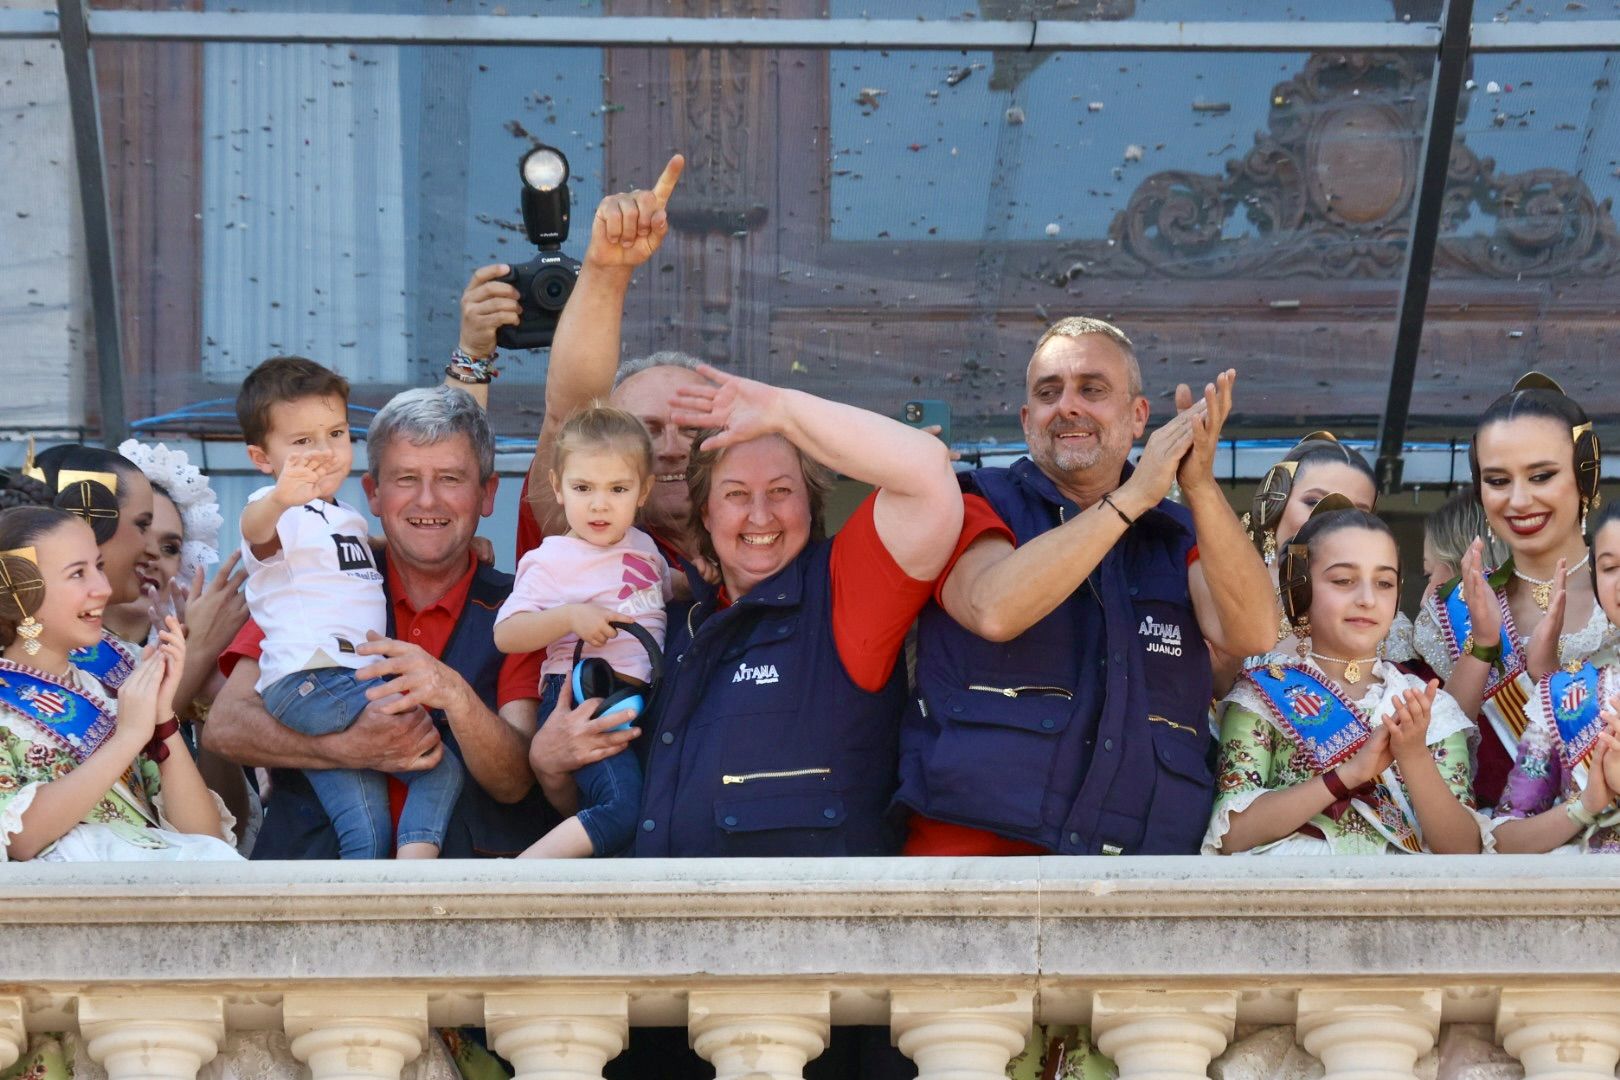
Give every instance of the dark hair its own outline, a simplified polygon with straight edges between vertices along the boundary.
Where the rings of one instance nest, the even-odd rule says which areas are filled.
[[[1596,493],[1601,461],[1596,439],[1589,427],[1590,421],[1584,409],[1565,393],[1543,386],[1531,386],[1504,394],[1491,403],[1480,417],[1469,451],[1469,456],[1475,495],[1479,497],[1481,469],[1478,453],[1479,434],[1488,426],[1524,418],[1544,418],[1553,420],[1566,428],[1571,438],[1572,465],[1576,473],[1577,487],[1583,500]],[[1583,425],[1588,429],[1583,435],[1576,432]]]
[[[728,448],[713,450],[704,445],[708,439],[719,433],[719,429],[706,429],[694,435],[687,471],[687,476],[691,505],[689,528],[698,545],[698,553],[719,568],[719,562],[712,537],[702,516],[712,486],[714,469]],[[826,536],[825,511],[827,495],[831,489],[833,478],[832,472],[790,441],[786,443],[794,451],[800,464],[810,509],[810,542],[822,541]]]
[[[271,409],[274,404],[313,397],[338,397],[347,405],[350,388],[344,377],[309,359],[295,356],[283,356],[269,359],[258,365],[243,381],[235,406],[244,441],[251,445],[263,446],[269,430]]]
[[[1360,452],[1338,441],[1329,439],[1309,439],[1294,447],[1282,460],[1299,462],[1294,474],[1296,479],[1310,467],[1316,464],[1325,462],[1348,465],[1365,476],[1376,485],[1376,474],[1372,466]]]
[[[1352,507],[1348,507],[1314,515],[1304,524],[1289,543],[1304,544],[1309,550],[1314,543],[1338,531],[1349,528],[1360,528],[1384,534],[1394,541],[1395,537],[1389,524],[1375,514]]]
[[[64,471],[111,472],[120,478],[116,493],[120,507],[126,503],[130,487],[121,481],[131,477],[144,475],[133,462],[112,450],[80,444],[64,444],[51,447],[39,454],[34,463],[45,475],[45,485],[52,494],[46,497],[45,502],[49,503],[57,490],[59,474]]]
[[[47,506],[14,506],[0,512],[0,551],[8,551],[37,545],[38,540],[68,522],[78,520],[73,514]],[[17,624],[38,611],[44,600],[43,582],[37,589],[16,594],[0,588],[0,649],[15,641]],[[6,571],[14,582],[41,578],[37,565],[20,556],[0,556]]]

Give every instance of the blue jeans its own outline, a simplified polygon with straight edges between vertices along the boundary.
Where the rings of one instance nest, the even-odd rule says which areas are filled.
[[[633,750],[627,748],[614,756],[583,766],[574,773],[581,808],[577,816],[592,842],[594,856],[615,855],[628,846],[634,835],[640,804],[642,777],[640,766]],[[541,686],[540,723],[544,723],[554,709],[567,676],[562,673],[544,676]]]
[[[337,833],[341,859],[388,858],[394,837],[385,775],[371,770],[331,769],[304,772]],[[269,686],[262,695],[268,710],[285,726],[307,735],[317,736],[346,731],[369,703],[364,696],[368,685],[360,682],[349,668],[331,667],[291,673]],[[424,842],[442,847],[446,828],[463,783],[461,764],[447,745],[440,763],[429,770],[393,774],[409,787],[399,824],[397,844]]]

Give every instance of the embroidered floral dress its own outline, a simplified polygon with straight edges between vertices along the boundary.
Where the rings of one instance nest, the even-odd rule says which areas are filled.
[[[0,862],[8,861],[10,838],[22,830],[23,816],[43,785],[68,775],[116,729],[116,701],[95,678],[74,666],[59,679],[0,658],[0,683],[26,684],[32,712],[23,712],[23,703],[0,697]],[[179,833],[171,828],[163,812],[159,766],[142,753],[77,826],[37,856],[46,861],[239,860],[239,856],[224,838]],[[74,692],[103,716],[81,735],[69,735],[51,719],[70,703]],[[224,837],[230,837],[234,820],[216,796]]]
[[[1201,851],[1216,855],[1233,815],[1246,809],[1266,793],[1303,783],[1328,771],[1268,702],[1248,672],[1275,664],[1297,668],[1325,684],[1329,677],[1313,663],[1275,652],[1247,671],[1227,696],[1220,738],[1221,756],[1214,813]],[[1251,849],[1248,854],[1369,854],[1422,850],[1421,835],[1399,768],[1392,764],[1376,781],[1371,795],[1331,806],[1292,835]],[[1449,696],[1440,691],[1434,700],[1426,743],[1446,785],[1467,809],[1475,810],[1471,788],[1471,743],[1476,728]],[[1408,689],[1422,690],[1425,684],[1386,661],[1377,661],[1371,672],[1383,682],[1369,687],[1361,699],[1345,698],[1364,724],[1377,726],[1394,711],[1397,695]]]
[[[1533,817],[1569,800],[1579,798],[1586,786],[1588,756],[1596,731],[1588,731],[1584,740],[1577,736],[1580,754],[1572,752],[1561,732],[1555,714],[1561,705],[1579,705],[1591,702],[1553,701],[1551,675],[1543,679],[1525,706],[1529,722],[1520,741],[1518,755],[1497,808],[1497,821]],[[1620,808],[1603,814],[1596,823],[1558,850],[1579,853],[1620,853]],[[1610,648],[1592,658],[1598,685],[1595,701],[1605,701],[1620,691],[1620,660]]]

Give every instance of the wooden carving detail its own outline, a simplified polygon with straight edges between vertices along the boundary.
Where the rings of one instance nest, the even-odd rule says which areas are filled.
[[[1331,279],[1395,277],[1401,274],[1415,197],[1430,78],[1428,65],[1398,54],[1314,54],[1300,74],[1273,88],[1270,130],[1259,133],[1249,153],[1227,162],[1225,176],[1179,171],[1160,172],[1145,179],[1110,226],[1106,245],[1079,245],[1065,252],[1070,269],[1107,276],[1200,278],[1304,276]],[[1453,146],[1437,261],[1439,271],[1494,276],[1542,276],[1573,271],[1610,274],[1620,262],[1620,239],[1607,200],[1599,204],[1580,177],[1551,168],[1501,176],[1490,158],[1479,158],[1459,139]],[[1496,220],[1489,235],[1456,235],[1460,224],[1478,213]]]

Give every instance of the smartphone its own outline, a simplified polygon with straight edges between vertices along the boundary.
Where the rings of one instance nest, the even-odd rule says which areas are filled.
[[[939,425],[939,438],[948,446],[952,446],[952,415],[950,403],[942,400],[923,399],[907,401],[902,406],[899,417],[906,425],[919,428]]]

